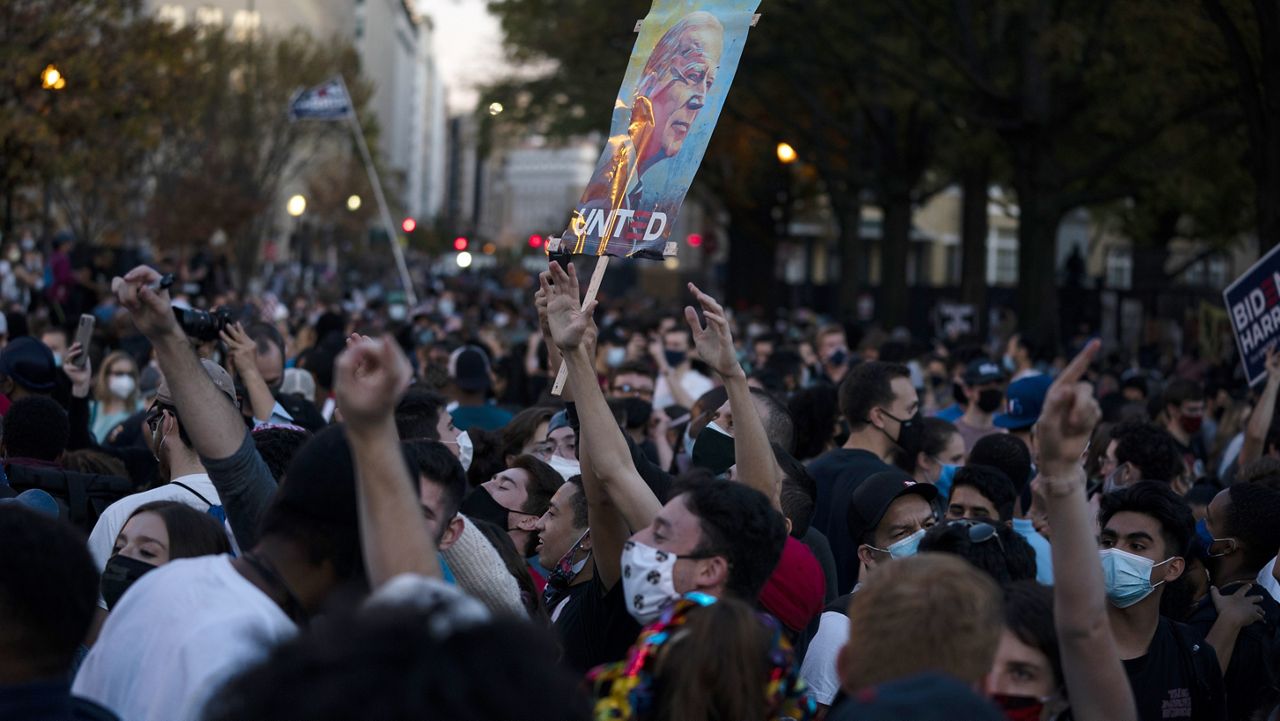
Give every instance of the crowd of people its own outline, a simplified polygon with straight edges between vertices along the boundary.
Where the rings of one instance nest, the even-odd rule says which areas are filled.
[[[810,312],[733,312],[691,283],[681,313],[653,299],[583,301],[575,266],[552,262],[543,274],[432,279],[424,303],[411,308],[377,293],[237,294],[190,262],[116,268],[109,257],[42,276],[64,290],[50,293],[19,252],[0,272],[5,315],[0,360],[0,718],[131,720],[333,719],[626,720],[978,719],[1112,721],[1280,719],[1280,419],[1280,353],[1268,355],[1266,384],[1250,390],[1233,364],[1187,354],[1139,361],[1090,341],[1061,349],[1026,330],[1003,337],[929,341],[856,327]],[[97,319],[90,343],[77,342],[78,314]]]

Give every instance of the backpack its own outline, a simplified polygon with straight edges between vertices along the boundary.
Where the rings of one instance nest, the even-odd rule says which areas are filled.
[[[178,481],[171,481],[169,485],[175,485],[181,487],[194,495],[207,505],[207,513],[222,525],[226,525],[227,517],[223,505],[213,503],[192,488]]]
[[[17,492],[33,489],[44,490],[56,499],[63,516],[86,534],[90,534],[99,517],[111,504],[133,492],[133,484],[129,479],[117,476],[97,474],[86,474],[58,469],[11,465],[5,468],[9,479],[9,485]]]

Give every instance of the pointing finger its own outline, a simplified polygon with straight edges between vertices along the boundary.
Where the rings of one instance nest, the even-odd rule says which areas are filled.
[[[1061,384],[1065,385],[1074,384],[1080,381],[1100,348],[1100,340],[1094,339],[1088,343],[1064,369],[1055,381],[1055,385]]]

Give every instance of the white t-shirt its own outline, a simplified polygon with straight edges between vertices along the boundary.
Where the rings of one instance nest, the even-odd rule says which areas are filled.
[[[126,496],[107,507],[97,521],[88,540],[89,549],[101,573],[113,552],[116,538],[134,511],[144,504],[160,501],[174,501],[186,504],[202,512],[206,512],[209,506],[192,492],[171,482],[146,492]],[[215,505],[222,505],[216,490],[207,474],[193,474],[173,479],[187,486]]]
[[[709,378],[694,370],[690,369],[681,376],[681,385],[683,389],[689,396],[691,402],[696,402],[698,398],[715,387],[714,382]],[[660,409],[673,405],[675,401],[666,376],[660,376],[655,387],[653,406]]]
[[[128,590],[110,616],[75,678],[73,694],[96,702],[115,712],[124,721],[198,721],[207,700],[232,676],[264,658],[275,645],[294,636],[296,627],[279,606],[232,567],[230,555],[175,560],[145,575]]]
[[[837,673],[836,662],[840,651],[849,640],[849,619],[847,615],[836,611],[826,611],[821,615],[819,628],[808,648],[801,666],[801,676],[808,685],[814,700],[819,704],[830,706],[840,689],[840,680]]]

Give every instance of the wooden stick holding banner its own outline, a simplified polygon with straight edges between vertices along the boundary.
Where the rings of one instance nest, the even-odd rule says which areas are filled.
[[[611,256],[604,255],[599,257],[582,302],[582,308],[584,309],[596,298]],[[561,396],[567,380],[567,365],[562,362],[551,390],[551,394],[555,397]]]

